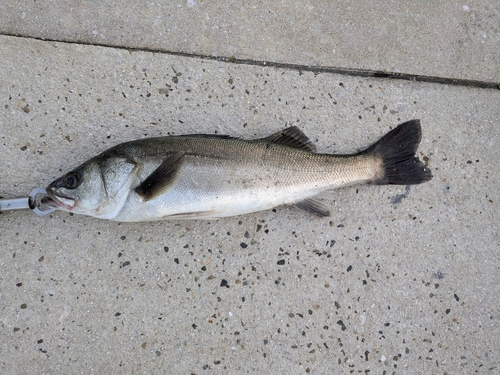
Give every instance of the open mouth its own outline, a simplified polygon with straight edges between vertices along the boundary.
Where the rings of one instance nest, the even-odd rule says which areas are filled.
[[[47,188],[47,195],[42,199],[42,203],[52,207],[66,210],[71,211],[74,207],[76,203],[75,199],[62,195],[58,194],[54,192]]]

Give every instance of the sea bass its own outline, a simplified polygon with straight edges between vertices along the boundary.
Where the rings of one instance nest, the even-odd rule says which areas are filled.
[[[418,119],[402,123],[364,151],[350,155],[336,155],[316,153],[314,145],[297,127],[290,127],[263,139],[249,140],[217,135],[189,135],[149,138],[119,144],[94,157],[50,184],[44,202],[60,210],[123,222],[136,222],[169,219],[213,219],[250,213],[290,204],[320,217],[330,216],[329,209],[316,198],[328,190],[355,184],[419,184],[432,179],[431,171],[414,155],[421,140],[421,127]]]

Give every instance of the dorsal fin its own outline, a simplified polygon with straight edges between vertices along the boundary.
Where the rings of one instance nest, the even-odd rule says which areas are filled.
[[[312,152],[316,152],[316,149],[307,136],[296,126],[292,126],[262,139],[262,140],[274,143],[277,143],[306,151]]]

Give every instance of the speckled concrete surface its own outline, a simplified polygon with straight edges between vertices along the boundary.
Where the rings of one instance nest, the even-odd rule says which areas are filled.
[[[500,1],[476,0],[469,2],[406,2],[387,0],[374,2],[369,0],[347,1],[323,1],[319,0],[295,1],[284,0],[216,1],[191,0],[160,2],[128,1],[124,3],[111,0],[92,1],[52,0],[39,1],[23,0],[3,0],[0,6],[0,32],[39,38],[190,53],[299,64],[365,69],[496,82],[500,81]]]
[[[299,374],[495,374],[500,370],[499,203],[499,91],[410,82],[360,78],[230,64],[144,52],[0,36],[0,191],[3,196],[26,194],[97,153],[121,141],[150,136],[197,132],[227,134],[251,138],[262,137],[291,124],[299,126],[323,152],[344,153],[362,149],[402,121],[420,117],[424,134],[419,151],[435,175],[431,183],[410,187],[358,187],[338,190],[330,204],[333,216],[324,220],[290,207],[207,223],[194,221],[121,224],[58,212],[40,219],[30,212],[0,214],[0,372],[12,374],[69,373],[152,374],[284,373]]]

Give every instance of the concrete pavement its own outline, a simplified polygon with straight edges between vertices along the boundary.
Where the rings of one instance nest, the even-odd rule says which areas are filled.
[[[500,91],[462,86],[311,72],[294,69],[231,63],[231,58],[397,72],[498,83],[498,12],[491,2],[420,7],[387,4],[368,13],[358,5],[327,5],[315,1],[301,6],[252,2],[239,6],[194,1],[115,8],[111,2],[70,4],[6,2],[1,6],[0,67],[0,196],[25,195],[99,152],[122,141],[169,134],[216,133],[257,139],[290,125],[298,125],[324,153],[350,153],[364,148],[401,122],[419,117],[424,131],[419,156],[427,159],[435,178],[420,186],[376,186],[339,189],[330,203],[332,217],[320,220],[291,207],[216,221],[179,221],[129,224],[110,222],[59,212],[40,218],[30,212],[0,213],[0,368],[2,373],[217,374],[261,373],[322,374],[372,373],[401,374],[495,374],[500,367],[499,296],[499,152]],[[176,53],[227,57],[227,62],[180,55]],[[467,30],[467,40],[460,42],[454,26]],[[412,45],[422,52],[411,55]],[[345,32],[350,27],[362,32]]]

